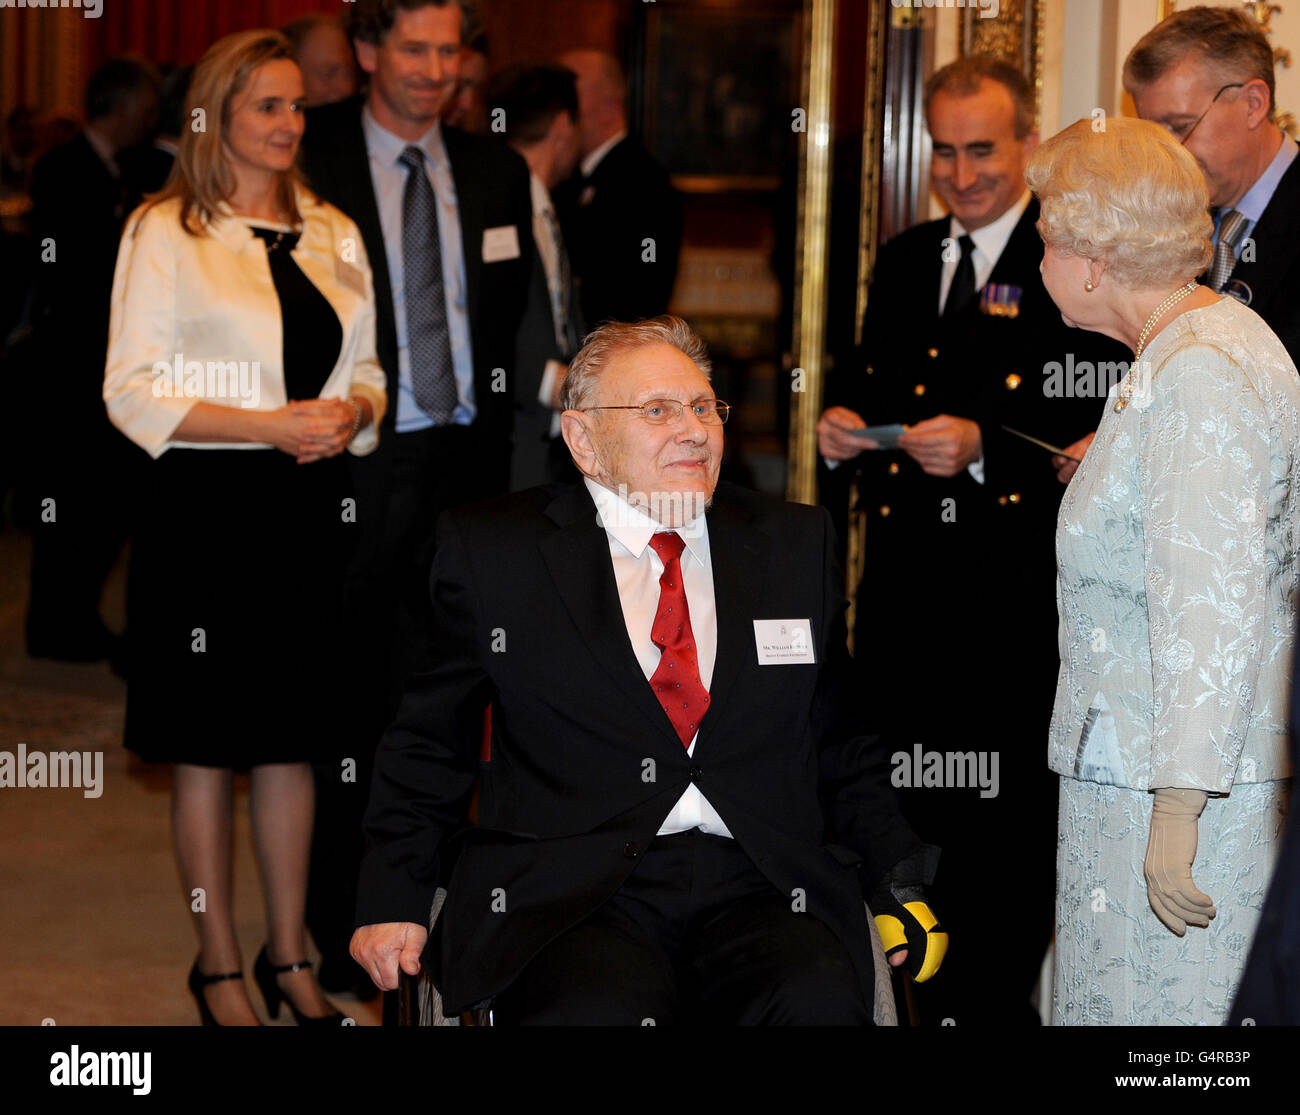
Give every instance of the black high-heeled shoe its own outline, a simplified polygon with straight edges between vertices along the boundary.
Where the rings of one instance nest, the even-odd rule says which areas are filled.
[[[202,1025],[215,1027],[220,1026],[206,1001],[204,990],[208,985],[227,980],[244,978],[241,971],[212,975],[203,974],[200,970],[197,957],[188,978],[188,987],[194,997],[200,1013]]]
[[[312,968],[312,963],[306,960],[286,965],[272,965],[265,944],[259,953],[254,965],[254,976],[265,1002],[268,1014],[273,1019],[278,1018],[281,1001],[286,1002],[299,1026],[303,1027],[340,1025],[344,1016],[341,1011],[335,1010],[325,1016],[315,1017],[304,1015],[289,996],[282,991],[276,980],[276,974]]]

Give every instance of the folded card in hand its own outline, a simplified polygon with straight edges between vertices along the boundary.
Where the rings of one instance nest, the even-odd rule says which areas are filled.
[[[846,431],[851,437],[876,441],[880,449],[898,449],[898,439],[906,432],[907,427],[901,424],[886,424],[888,425],[867,426]]]

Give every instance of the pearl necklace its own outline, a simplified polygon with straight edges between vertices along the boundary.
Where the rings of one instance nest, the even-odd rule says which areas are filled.
[[[1148,338],[1154,326],[1168,310],[1197,289],[1197,281],[1193,280],[1176,290],[1159,304],[1148,318],[1140,333],[1135,355],[1114,407],[1116,413],[1123,411],[1131,401],[1135,388],[1134,379]]]

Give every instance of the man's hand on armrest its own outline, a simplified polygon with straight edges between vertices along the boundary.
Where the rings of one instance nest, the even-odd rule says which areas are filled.
[[[362,926],[355,931],[350,944],[350,953],[354,960],[365,969],[376,986],[385,991],[395,990],[398,986],[399,968],[414,977],[420,970],[420,957],[427,940],[427,929],[415,923],[397,922]]]

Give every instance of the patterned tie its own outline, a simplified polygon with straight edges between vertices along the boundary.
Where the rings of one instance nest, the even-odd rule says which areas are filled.
[[[709,703],[709,695],[700,678],[695,642],[690,622],[680,560],[685,541],[675,531],[653,534],[649,544],[659,556],[664,567],[660,580],[661,594],[651,634],[652,641],[661,649],[661,657],[650,682],[684,746],[689,748]]]
[[[1242,213],[1232,209],[1227,209],[1221,212],[1217,242],[1216,242],[1210,276],[1212,289],[1220,293],[1237,264],[1235,249],[1248,221]]]
[[[425,169],[425,152],[417,146],[411,145],[405,148],[399,159],[408,169],[403,197],[402,242],[408,349],[413,390],[417,404],[438,424],[449,424],[459,398],[453,370],[442,273],[441,249],[434,192]]]
[[[553,293],[552,308],[556,335],[566,356],[576,353],[579,346],[572,325],[569,309],[569,295],[571,284],[570,263],[559,224],[554,210],[548,206],[543,212],[552,245],[558,272],[558,289]]]
[[[975,275],[973,261],[973,242],[970,236],[963,234],[958,241],[962,253],[953,276],[943,310],[943,317],[953,316],[962,310],[974,299],[976,294]]]

